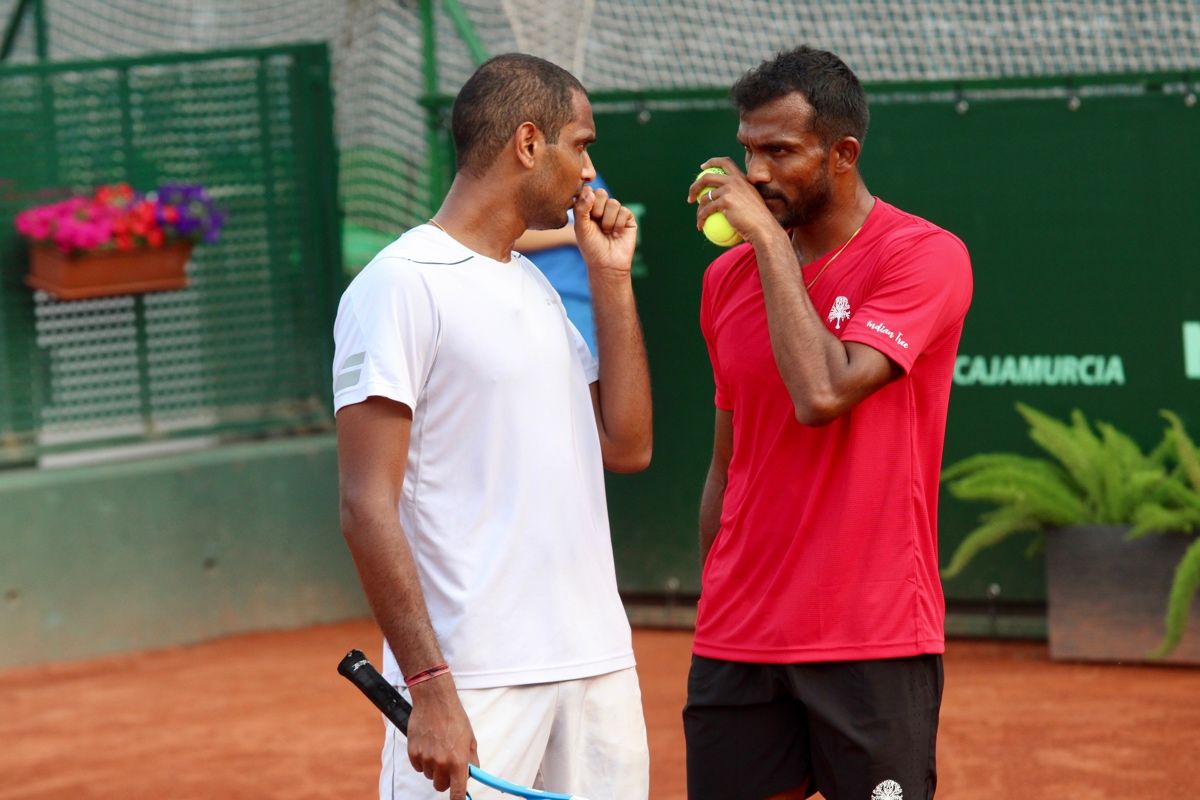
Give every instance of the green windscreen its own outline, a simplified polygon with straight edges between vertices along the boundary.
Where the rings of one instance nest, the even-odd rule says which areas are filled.
[[[1125,430],[1147,447],[1157,443],[1163,427],[1158,408],[1176,409],[1194,431],[1200,431],[1200,371],[1188,367],[1200,354],[1200,285],[1193,233],[1200,215],[1200,154],[1200,110],[1188,88],[1132,79],[1125,85],[1092,90],[1013,85],[976,94],[872,92],[872,124],[861,167],[870,191],[955,233],[965,241],[972,255],[976,287],[960,350],[946,439],[946,464],[981,451],[1037,452],[1013,406],[1018,400],[1063,417],[1074,407]],[[645,474],[609,477],[612,523],[623,590],[634,592],[699,591],[696,524],[700,493],[711,454],[713,415],[711,370],[697,323],[701,274],[719,251],[695,231],[695,207],[685,204],[686,190],[704,159],[721,154],[741,161],[736,115],[727,108],[657,108],[650,106],[609,108],[598,114],[594,160],[617,196],[643,203],[642,252],[649,274],[635,285],[651,361],[656,427],[654,462]],[[1000,602],[1037,602],[1044,596],[1041,559],[1026,559],[1022,537],[984,555],[945,588],[950,599],[981,600],[998,591]],[[943,492],[940,525],[942,563],[986,507],[961,503]]]

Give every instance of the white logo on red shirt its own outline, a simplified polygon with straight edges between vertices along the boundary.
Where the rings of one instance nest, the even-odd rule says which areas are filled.
[[[838,296],[835,300],[827,317],[827,321],[836,322],[835,329],[840,329],[841,322],[849,319],[851,314],[849,302],[847,296]]]
[[[906,349],[909,347],[909,342],[904,340],[901,332],[893,331],[882,323],[877,323],[872,320],[866,323],[867,328],[875,331],[895,341],[897,345]]]
[[[885,780],[874,789],[871,796],[871,800],[903,800],[902,789],[898,783],[892,780]]]

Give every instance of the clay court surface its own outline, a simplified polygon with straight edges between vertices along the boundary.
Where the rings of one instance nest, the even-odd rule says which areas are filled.
[[[381,722],[372,708],[334,669],[344,651],[358,646],[378,661],[379,641],[372,623],[365,620],[285,632],[241,636],[195,645],[38,668],[0,671],[0,800],[43,798],[368,798],[373,796]],[[940,797],[950,800],[1006,800],[1191,797],[1200,760],[1200,669],[1051,663],[1043,643],[955,641],[949,643],[946,659],[947,684],[939,745]],[[650,735],[653,800],[680,800],[685,797],[680,712],[689,657],[690,632],[637,630],[635,640]]]

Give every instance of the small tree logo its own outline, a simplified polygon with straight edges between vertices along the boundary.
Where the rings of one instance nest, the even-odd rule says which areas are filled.
[[[836,322],[835,329],[840,329],[841,322],[850,319],[850,306],[847,296],[838,296],[835,301],[827,317],[828,321]]]
[[[871,796],[871,800],[903,800],[902,789],[898,783],[890,779],[882,782],[874,789]]]

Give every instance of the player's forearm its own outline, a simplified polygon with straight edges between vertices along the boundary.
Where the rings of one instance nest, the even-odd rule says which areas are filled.
[[[637,472],[648,466],[652,451],[652,408],[649,371],[642,332],[629,277],[592,276],[591,285],[599,364],[597,419],[606,469],[618,472]]]
[[[852,407],[855,399],[842,389],[849,375],[849,357],[845,346],[825,328],[804,285],[802,274],[790,241],[781,230],[779,235],[755,244],[767,315],[768,328],[776,364],[793,403],[797,420],[804,424],[819,425],[832,420]]]
[[[406,678],[445,662],[430,620],[410,548],[396,518],[394,499],[383,495],[356,503],[354,492],[343,487],[341,518],[343,530],[370,606]],[[414,768],[432,780],[435,790],[442,791],[455,785],[464,797],[468,761],[477,761],[474,735],[459,698],[452,674],[444,673],[410,686],[413,710],[408,729],[409,759]]]
[[[403,674],[411,675],[443,662],[443,656],[431,623],[411,551],[397,520],[395,507],[385,502],[373,503],[342,499],[341,510],[342,528],[369,605],[397,660]]]

